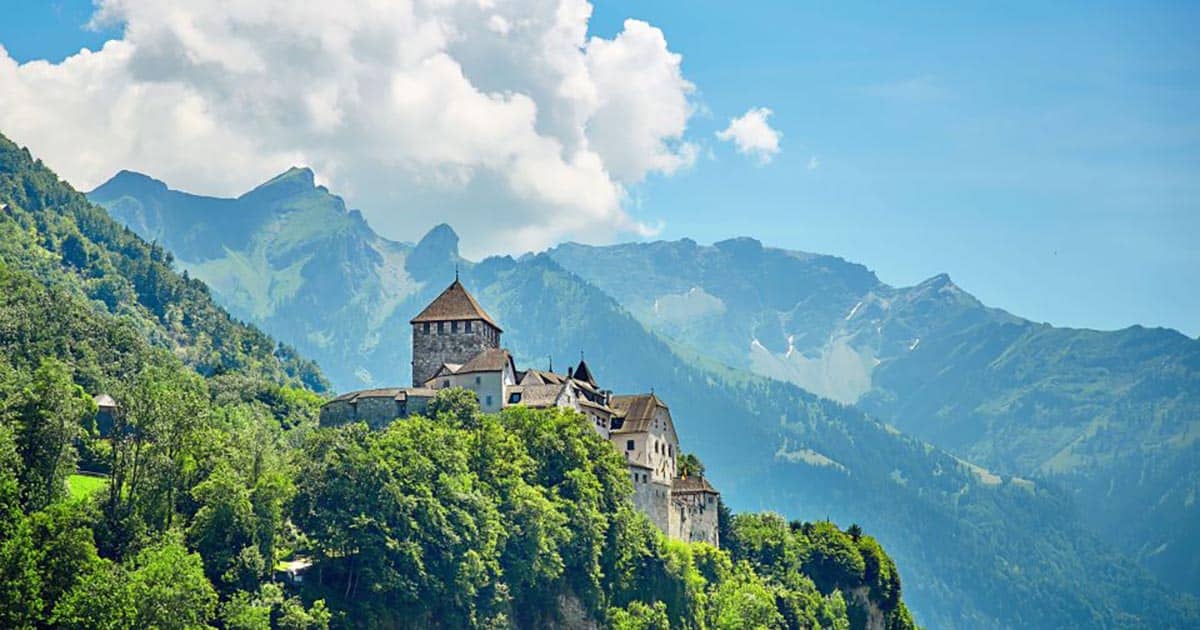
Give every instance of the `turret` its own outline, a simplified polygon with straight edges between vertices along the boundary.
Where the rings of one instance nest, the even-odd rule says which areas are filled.
[[[412,382],[414,387],[421,387],[445,364],[462,365],[482,351],[488,349],[499,348],[502,330],[482,308],[456,277],[455,281],[410,322],[413,327]]]

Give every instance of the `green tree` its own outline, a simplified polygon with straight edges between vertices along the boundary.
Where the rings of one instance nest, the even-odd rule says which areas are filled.
[[[840,531],[833,523],[823,521],[814,523],[805,523],[801,529],[810,542],[809,551],[803,567],[806,574],[810,576],[822,593],[828,593],[836,589],[849,590],[864,584],[865,578],[866,564],[858,547],[850,536]]]
[[[82,576],[75,584],[55,605],[51,618],[51,624],[55,627],[70,630],[124,630],[136,627],[138,607],[125,570],[109,561],[104,560],[92,571]]]
[[[650,606],[640,601],[634,601],[624,608],[613,608],[608,611],[608,626],[614,630],[667,630],[671,628],[665,604],[659,601]]]
[[[474,428],[478,426],[480,413],[480,407],[477,395],[472,391],[459,387],[441,389],[429,403],[426,412],[428,417],[442,421],[459,428]]]
[[[129,585],[136,608],[136,628],[189,629],[206,627],[214,615],[217,602],[217,594],[205,576],[200,555],[188,552],[178,541],[167,541],[144,549],[134,560],[134,568],[129,577]]]
[[[83,433],[83,423],[95,416],[96,408],[94,402],[72,379],[70,369],[61,361],[49,358],[44,360],[34,373],[31,381],[21,394],[13,412],[17,427],[16,436],[17,448],[22,460],[22,474],[21,485],[27,510],[37,510],[66,495],[66,479],[75,470],[76,454],[74,443]]]
[[[677,474],[682,477],[703,477],[705,471],[705,467],[699,458],[695,455],[691,453],[681,454],[677,455]]]
[[[714,594],[711,612],[711,627],[718,630],[767,630],[785,627],[784,619],[776,608],[774,592],[746,565],[741,565],[735,571],[734,576],[720,585]]]
[[[42,618],[43,602],[41,598],[42,582],[38,569],[38,555],[34,542],[29,521],[23,518],[12,528],[10,537],[0,542],[0,627],[16,629],[32,628],[38,625]]]
[[[208,412],[204,383],[196,374],[152,363],[143,367],[118,397],[122,402],[122,412],[115,417],[111,440],[112,448],[111,476],[104,510],[107,522],[103,548],[119,556],[136,547],[138,539],[147,533],[162,532],[170,527],[176,513],[178,495],[188,492],[184,482],[184,471],[195,464],[188,452],[202,432]]]
[[[201,506],[187,531],[187,542],[203,559],[207,575],[213,583],[227,585],[233,588],[252,589],[257,586],[257,579],[262,570],[263,561],[257,547],[253,508],[249,491],[240,477],[226,466],[222,464],[206,480],[192,489],[192,495]]]
[[[273,627],[285,630],[322,630],[328,628],[331,616],[322,599],[315,601],[310,608],[305,608],[301,601],[294,597],[285,599],[282,590],[278,585],[268,583],[263,585],[257,593],[238,591],[220,606],[220,616],[223,626],[228,630],[268,630]]]
[[[41,588],[40,598],[43,604],[45,616],[49,616],[55,604],[83,578],[96,571],[101,564],[93,539],[91,515],[87,514],[79,502],[60,502],[30,516],[31,533],[38,558],[38,571]]]

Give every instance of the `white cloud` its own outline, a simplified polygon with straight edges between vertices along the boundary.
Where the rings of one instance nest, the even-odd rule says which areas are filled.
[[[670,51],[662,31],[644,22],[630,19],[613,39],[586,36],[592,6],[584,0],[430,0],[299,3],[283,0],[231,3],[220,0],[102,0],[94,21],[125,24],[123,37],[55,64],[40,61],[18,64],[0,46],[0,131],[30,148],[76,187],[89,190],[123,167],[146,172],[178,188],[206,194],[236,195],[292,165],[309,165],[387,236],[412,239],[443,219],[456,227],[469,254],[536,249],[566,238],[603,242],[621,233],[651,234],[656,228],[633,219],[623,208],[629,186],[654,173],[668,175],[693,164],[698,149],[686,136],[694,86],[682,76],[680,55]]]
[[[766,107],[752,108],[740,117],[731,119],[729,126],[725,129],[716,133],[717,139],[733,142],[738,153],[756,157],[763,164],[770,162],[772,158],[780,152],[780,141],[782,134],[768,125],[767,118],[774,112]]]
[[[811,156],[807,164],[807,170],[813,170],[819,168],[820,162],[818,158],[814,155],[815,156]]]

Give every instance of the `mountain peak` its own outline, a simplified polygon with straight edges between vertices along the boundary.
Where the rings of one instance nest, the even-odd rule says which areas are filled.
[[[940,273],[922,282],[918,286],[924,287],[941,288],[947,286],[955,286],[948,273]]]
[[[262,187],[283,184],[287,184],[309,188],[315,188],[315,176],[313,170],[308,167],[303,167],[293,166],[282,173],[262,184]]]
[[[762,243],[756,239],[749,237],[737,237],[714,243],[714,247],[738,260],[753,260],[762,254],[763,248]]]
[[[440,246],[451,249],[456,256],[458,252],[459,237],[451,226],[445,223],[440,223],[432,228],[417,244],[418,249],[423,248]]]
[[[459,235],[448,225],[444,223],[435,226],[418,242],[406,261],[406,268],[413,277],[422,280],[442,276],[447,276],[451,267],[459,259]]]
[[[105,182],[87,194],[107,199],[119,197],[125,195],[133,195],[158,194],[168,190],[167,185],[163,182],[140,172],[122,169]]]
[[[313,171],[308,167],[293,167],[259,185],[252,190],[242,195],[239,199],[251,199],[257,201],[270,201],[307,193],[316,190]]]

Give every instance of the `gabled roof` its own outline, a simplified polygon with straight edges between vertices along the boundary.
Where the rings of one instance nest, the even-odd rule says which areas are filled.
[[[542,408],[556,406],[566,384],[529,384],[531,385],[516,386],[508,388],[509,394],[517,393],[521,394],[519,402],[513,403],[535,408]]]
[[[640,432],[647,431],[653,421],[656,408],[661,408],[669,411],[667,405],[653,393],[648,394],[616,395],[612,397],[610,405],[617,413],[623,417],[624,421],[618,432]]]
[[[613,409],[605,405],[591,401],[584,397],[580,397],[578,403],[582,407],[590,408],[605,414],[611,415],[615,412]]]
[[[520,383],[522,385],[551,384],[561,384],[566,382],[566,377],[552,372],[534,369],[531,368],[526,371],[522,377]]]
[[[409,322],[413,324],[424,322],[473,320],[483,320],[498,330],[502,330],[481,307],[471,294],[467,291],[460,281],[457,279],[414,318]]]
[[[691,476],[689,477],[680,477],[673,479],[671,494],[686,494],[699,493],[720,494],[703,476]]]
[[[488,348],[478,353],[454,372],[456,374],[466,374],[480,372],[494,372],[503,371],[505,367],[514,365],[512,358],[507,350],[500,348]]]
[[[425,388],[378,388],[353,391],[342,394],[327,402],[323,406],[336,402],[348,402],[355,405],[360,399],[375,398],[388,398],[399,401],[404,400],[410,397],[417,398],[431,398],[437,394],[434,390]]]

